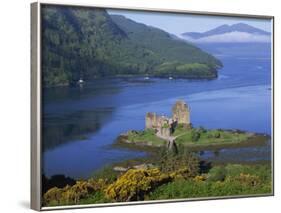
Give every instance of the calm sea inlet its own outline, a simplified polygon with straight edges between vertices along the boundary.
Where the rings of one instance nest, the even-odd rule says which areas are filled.
[[[241,45],[233,44],[216,44],[208,45],[204,44],[202,48],[218,57],[224,64],[223,68],[219,70],[219,77],[214,80],[157,79],[153,78],[146,80],[142,78],[118,79],[104,79],[87,82],[81,87],[72,88],[62,87],[44,89],[43,112],[43,173],[49,177],[55,174],[62,174],[75,178],[87,178],[96,171],[107,165],[127,159],[145,156],[146,152],[128,150],[124,148],[117,148],[111,146],[119,134],[132,129],[137,130],[144,130],[144,119],[146,112],[154,112],[170,116],[172,106],[178,98],[185,100],[191,108],[191,120],[194,126],[201,126],[208,128],[238,129],[262,133],[271,134],[271,65],[270,44],[245,44]],[[223,149],[218,152],[206,151],[200,154],[203,159],[214,161],[228,161],[233,162],[237,161],[254,162],[271,160],[271,140],[266,146],[242,148]]]

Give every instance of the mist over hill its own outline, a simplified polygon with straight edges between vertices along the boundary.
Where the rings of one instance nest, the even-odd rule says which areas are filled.
[[[181,34],[183,38],[189,41],[197,43],[228,43],[232,42],[239,43],[248,43],[252,42],[261,43],[269,43],[271,40],[271,33],[254,27],[247,24],[241,23],[236,23],[238,24],[229,25],[225,24],[210,30],[202,33],[196,32],[186,32]]]

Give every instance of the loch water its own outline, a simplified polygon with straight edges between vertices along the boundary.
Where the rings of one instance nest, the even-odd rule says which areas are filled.
[[[144,120],[146,112],[154,112],[171,116],[171,109],[176,100],[181,99],[185,100],[191,108],[191,120],[193,125],[209,128],[238,129],[271,135],[272,128],[271,123],[272,90],[271,85],[271,57],[270,44],[253,44],[201,44],[201,48],[213,54],[222,61],[224,67],[220,69],[218,78],[213,80],[160,79],[156,78],[145,79],[140,77],[132,78],[101,79],[87,82],[80,87],[70,87],[44,88],[43,93],[43,173],[48,177],[58,173],[75,178],[87,178],[94,172],[110,164],[128,159],[146,156],[145,152],[113,147],[112,145],[119,134],[132,129],[137,130],[144,130]],[[249,162],[267,161],[271,160],[271,139],[265,146],[255,147],[224,149],[217,152],[205,151],[201,153],[202,159],[214,161]]]

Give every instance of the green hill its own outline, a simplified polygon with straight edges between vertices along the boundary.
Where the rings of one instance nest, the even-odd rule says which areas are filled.
[[[43,55],[42,60],[43,78],[44,86],[54,86],[75,84],[81,77],[85,80],[102,77],[108,77],[124,75],[146,75],[164,77],[170,76],[186,78],[206,78],[208,79],[217,77],[217,70],[221,65],[220,61],[196,47],[179,40],[162,30],[137,23],[122,16],[113,15],[111,16],[103,9],[94,8],[71,7],[46,5],[42,9],[42,49]]]

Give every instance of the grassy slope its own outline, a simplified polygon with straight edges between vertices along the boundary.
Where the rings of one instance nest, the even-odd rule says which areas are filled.
[[[202,198],[207,197],[245,195],[265,194],[269,194],[272,192],[271,171],[271,167],[268,165],[251,165],[229,164],[225,166],[218,166],[214,167],[207,173],[200,176],[200,177],[205,176],[206,179],[195,178],[185,179],[179,179],[160,186],[145,196],[145,200],[177,199],[184,198]],[[98,192],[87,197],[81,200],[79,204],[103,203],[114,202],[114,200],[107,199],[103,192]]]
[[[205,130],[201,131],[199,127],[198,129],[186,130],[181,128],[177,128],[173,135],[178,136],[176,139],[176,143],[179,144],[193,146],[207,145],[216,144],[222,144],[237,143],[245,141],[251,136],[251,134],[242,132],[238,133],[239,132],[234,132],[222,130]],[[197,131],[200,135],[198,140],[193,140],[193,136]]]
[[[71,205],[79,204],[110,203],[125,201],[157,200],[164,199],[194,198],[213,197],[217,196],[250,195],[270,194],[272,190],[271,164],[252,164],[248,165],[234,164],[220,165],[214,166],[210,165],[206,166],[201,166],[195,156],[186,152],[175,155],[166,152],[159,155],[160,158],[149,161],[154,164],[154,169],[131,169],[126,172],[117,172],[112,169],[114,167],[107,167],[94,174],[91,179],[78,181],[71,187],[67,186],[63,189],[51,188],[48,192],[44,194],[44,206]]]
[[[153,130],[147,130],[143,131],[137,131],[139,132],[133,131],[128,133],[128,141],[134,143],[146,143],[148,145],[156,146],[160,146],[165,145],[165,141],[161,139],[156,136]]]
[[[183,180],[179,180],[160,186],[155,191],[151,192],[148,198],[150,200],[168,199],[191,198],[195,198],[223,196],[244,195],[264,194],[268,194],[272,192],[271,170],[269,165],[248,165],[230,164],[224,167],[214,167],[207,175],[208,178],[204,181],[196,179]]]

